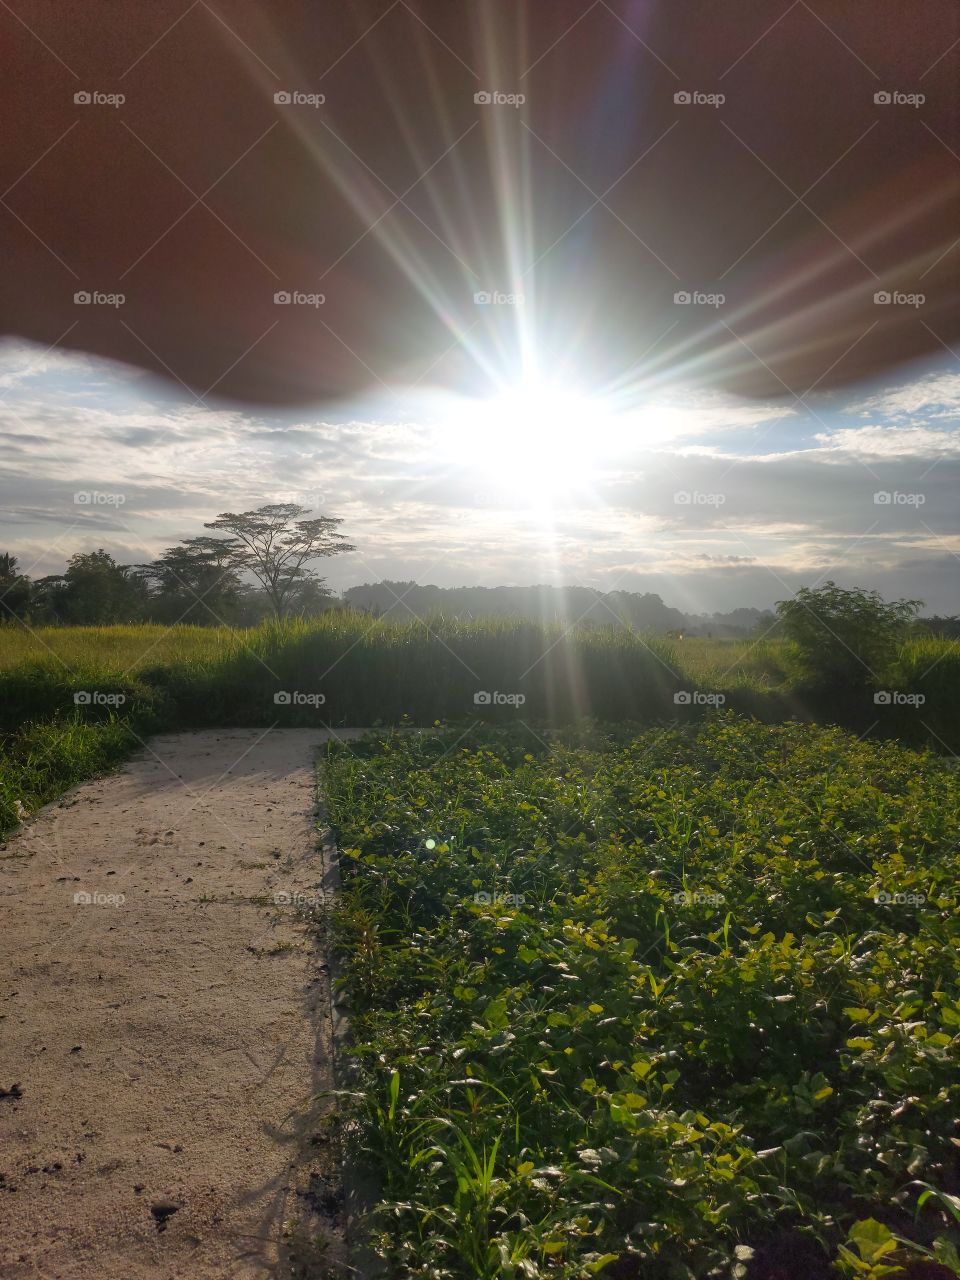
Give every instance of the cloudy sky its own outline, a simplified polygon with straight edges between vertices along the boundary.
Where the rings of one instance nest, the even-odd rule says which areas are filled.
[[[0,87],[9,144],[0,156],[0,332],[13,335],[0,349],[0,543],[34,576],[62,570],[70,554],[103,546],[122,563],[143,563],[221,514],[288,500],[338,518],[357,551],[328,562],[334,589],[385,578],[448,586],[551,583],[654,592],[688,612],[768,606],[824,578],[923,600],[929,612],[959,612],[956,504],[960,391],[958,5],[926,0],[924,22],[905,29],[900,2],[700,4],[693,26],[670,0],[374,1],[344,5],[236,0],[225,15],[212,3],[152,0],[99,41],[65,4],[34,4],[29,21],[0,2],[11,67]]]
[[[288,500],[341,518],[358,551],[330,562],[328,583],[336,589],[385,578],[443,585],[562,583],[659,592],[668,604],[692,610],[768,607],[798,586],[827,578],[925,600],[928,611],[956,613],[960,367],[954,358],[891,372],[881,384],[779,402],[744,401],[677,388],[625,405],[588,392],[531,402],[462,400],[428,391],[317,410],[254,410],[199,400],[134,370],[88,357],[11,342],[0,351],[0,446],[4,547],[34,576],[61,570],[70,554],[103,546],[122,563],[143,563],[222,512]]]

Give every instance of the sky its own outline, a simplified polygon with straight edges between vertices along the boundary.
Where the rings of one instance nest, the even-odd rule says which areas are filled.
[[[655,593],[686,613],[762,608],[828,579],[923,601],[927,613],[960,613],[956,508],[960,390],[960,131],[956,89],[960,47],[957,4],[930,0],[906,35],[898,0],[822,5],[815,0],[708,2],[692,26],[669,0],[474,0],[373,0],[347,5],[237,0],[226,15],[206,0],[153,0],[101,42],[64,2],[24,17],[0,3],[11,68],[0,87],[9,144],[0,157],[0,332],[13,335],[0,345],[0,542],[32,577],[62,571],[70,555],[102,547],[123,564],[143,564],[220,514],[288,500],[337,519],[356,550],[326,563],[332,589],[385,579],[449,586],[547,583]]]
[[[960,359],[952,357],[888,371],[882,381],[798,399],[749,400],[677,386],[616,405],[581,381],[576,390],[540,385],[481,401],[419,387],[414,395],[269,411],[198,399],[139,370],[87,356],[10,341],[0,349],[0,550],[11,550],[31,577],[62,570],[70,554],[103,546],[123,564],[148,561],[222,512],[289,500],[336,518],[358,550],[326,562],[332,589],[387,579],[445,586],[552,583],[660,593],[667,604],[692,612],[769,607],[798,588],[829,579],[924,601],[927,613],[957,613]]]

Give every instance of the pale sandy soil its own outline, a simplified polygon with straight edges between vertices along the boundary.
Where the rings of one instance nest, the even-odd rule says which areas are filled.
[[[217,730],[159,737],[116,775],[87,783],[43,811],[0,849],[0,965],[5,991],[0,1026],[0,1277],[51,1280],[198,1280],[292,1275],[286,1226],[299,1220],[302,1236],[330,1238],[332,1259],[339,1255],[343,1213],[337,1152],[323,1120],[334,1104],[310,1100],[331,1084],[329,972],[305,918],[295,906],[276,905],[274,894],[315,894],[325,872],[316,839],[313,758],[323,730]],[[77,892],[107,897],[76,903]]]

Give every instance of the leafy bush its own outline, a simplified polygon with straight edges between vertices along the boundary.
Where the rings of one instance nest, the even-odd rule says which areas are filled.
[[[816,588],[801,588],[791,599],[778,602],[776,608],[785,635],[795,643],[804,676],[815,686],[830,690],[859,689],[880,683],[921,603],[912,599],[886,603],[877,591],[839,588],[832,580]]]

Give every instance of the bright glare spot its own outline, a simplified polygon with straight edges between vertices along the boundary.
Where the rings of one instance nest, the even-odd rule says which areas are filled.
[[[625,424],[616,422],[601,401],[565,387],[531,382],[466,407],[443,426],[439,441],[442,452],[454,462],[468,466],[487,486],[494,487],[530,507],[548,507],[590,484],[609,453],[623,449]]]

